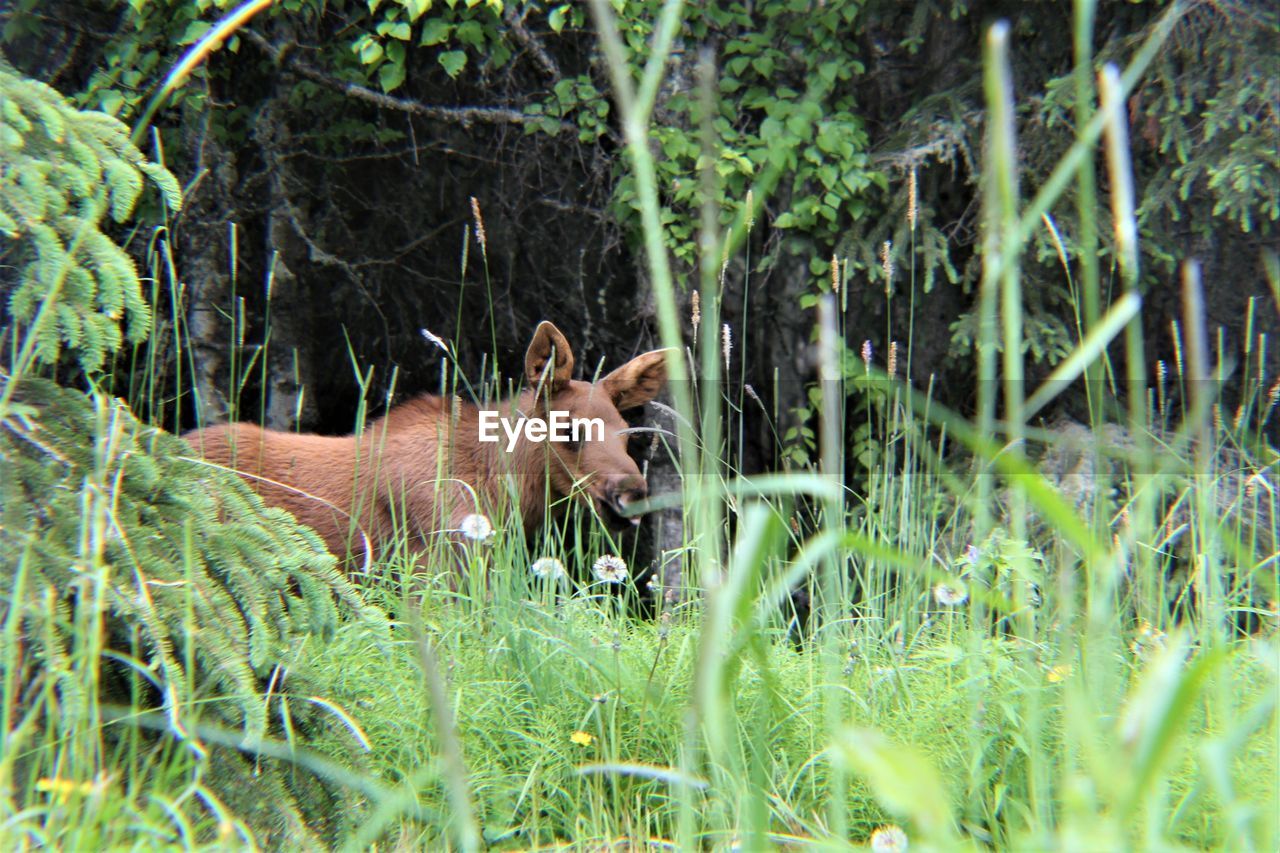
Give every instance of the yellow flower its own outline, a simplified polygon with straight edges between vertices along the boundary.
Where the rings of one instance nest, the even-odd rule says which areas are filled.
[[[576,731],[570,736],[570,740],[574,743],[583,746],[589,746],[595,739],[593,735],[584,731]]]
[[[54,798],[60,801],[67,799],[72,794],[87,796],[98,791],[101,787],[105,787],[105,783],[96,783],[87,781],[81,782],[60,778],[43,778],[36,782],[35,789],[39,792],[51,794]]]
[[[1050,683],[1058,683],[1062,681],[1072,674],[1073,670],[1071,665],[1054,665],[1047,673],[1046,680]]]

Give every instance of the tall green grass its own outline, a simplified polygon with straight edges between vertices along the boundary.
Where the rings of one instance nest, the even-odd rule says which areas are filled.
[[[820,418],[815,458],[807,468],[753,478],[741,477],[742,424],[771,414],[741,386],[753,355],[719,310],[723,258],[738,251],[777,175],[763,175],[727,232],[709,207],[704,216],[697,343],[682,340],[678,292],[665,254],[647,129],[684,4],[668,1],[641,71],[616,31],[609,2],[592,0],[639,196],[661,340],[670,350],[675,432],[685,538],[676,548],[688,588],[656,618],[637,616],[646,588],[594,579],[592,561],[623,547],[575,509],[531,540],[505,529],[482,541],[413,543],[407,529],[384,555],[348,563],[366,596],[395,616],[389,641],[356,619],[300,652],[327,690],[309,697],[276,687],[268,738],[256,746],[211,726],[194,732],[203,752],[157,723],[142,691],[115,717],[94,703],[101,677],[117,665],[93,629],[102,603],[81,599],[82,640],[67,659],[32,661],[13,609],[2,620],[5,757],[0,758],[0,842],[76,847],[322,843],[354,848],[459,849],[629,846],[679,849],[860,848],[891,823],[922,849],[1261,849],[1277,847],[1277,531],[1273,452],[1263,441],[1278,387],[1262,371],[1266,339],[1245,335],[1239,411],[1228,414],[1211,394],[1233,360],[1206,330],[1194,265],[1184,275],[1185,312],[1173,321],[1182,357],[1146,376],[1128,200],[1122,104],[1183,10],[1177,4],[1125,72],[1104,69],[1095,112],[1091,2],[1076,2],[1078,138],[1049,181],[1024,203],[1017,180],[1008,30],[994,26],[986,50],[990,129],[983,189],[986,228],[976,420],[966,422],[870,354],[864,364],[844,337],[848,276],[818,304]],[[1094,248],[1108,238],[1087,225],[1061,261],[1079,295],[1079,345],[1042,388],[1023,388],[1019,254],[1074,182],[1080,220],[1093,222],[1095,150],[1103,136],[1125,295],[1107,307]],[[216,794],[205,782],[235,749],[352,793],[321,836]],[[135,410],[171,417],[183,396],[163,398],[165,370],[192,371],[184,342],[179,267],[161,230],[149,255],[157,310],[171,305],[172,351],[139,350],[128,397]],[[1093,419],[1068,471],[1052,470],[1065,433],[1031,427],[1031,417],[1083,376]],[[493,400],[512,393],[490,360],[472,385],[449,340],[436,336],[444,395]],[[228,307],[234,358],[228,399],[265,365],[268,340],[245,342],[240,309]],[[102,482],[85,518],[86,554],[100,553],[113,484]],[[846,424],[884,441],[858,477]],[[378,383],[352,359],[364,399],[353,429],[367,430]],[[296,728],[290,709],[309,703],[339,723],[319,731]],[[39,702],[24,713],[16,697],[34,667],[42,672]],[[785,604],[794,588],[808,589],[814,607],[802,626]],[[540,557],[561,560],[569,576],[541,578],[530,570]],[[1098,440],[1119,408],[1126,399],[1123,440]],[[715,71],[708,55],[697,71],[705,106]],[[1123,346],[1128,375],[1118,378],[1107,354]],[[21,571],[3,589],[3,602],[21,599]],[[18,786],[15,767],[35,761],[42,770]],[[898,358],[911,363],[911,328]],[[464,247],[459,286],[470,275]]]

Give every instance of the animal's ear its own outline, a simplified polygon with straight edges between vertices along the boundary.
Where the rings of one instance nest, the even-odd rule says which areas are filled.
[[[601,385],[619,411],[634,408],[652,400],[659,394],[667,382],[666,349],[651,351],[638,356],[613,371],[601,380]]]
[[[538,388],[540,382],[553,393],[562,389],[571,380],[574,364],[574,358],[568,341],[555,325],[547,321],[542,321],[538,326],[526,353],[525,361],[526,379],[531,387]]]

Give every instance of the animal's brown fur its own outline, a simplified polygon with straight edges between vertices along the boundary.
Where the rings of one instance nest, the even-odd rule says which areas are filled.
[[[500,523],[511,516],[504,508],[516,506],[524,532],[537,528],[549,510],[558,511],[572,494],[590,500],[601,517],[621,523],[629,504],[646,496],[645,482],[626,450],[625,423],[619,411],[651,401],[667,380],[663,351],[644,353],[594,384],[572,380],[573,356],[567,341],[552,323],[541,323],[526,354],[527,391],[491,407],[504,417],[543,415],[552,410],[568,411],[571,417],[600,418],[605,424],[604,439],[573,445],[551,442],[531,443],[522,436],[508,454],[504,434],[496,444],[479,442],[479,407],[428,395],[406,402],[367,426],[361,436],[331,437],[273,431],[243,423],[214,426],[183,436],[205,459],[237,471],[272,505],[284,508],[320,533],[331,551],[340,556],[361,549],[361,530],[376,549],[402,530],[423,541],[458,527],[465,514],[481,511]]]

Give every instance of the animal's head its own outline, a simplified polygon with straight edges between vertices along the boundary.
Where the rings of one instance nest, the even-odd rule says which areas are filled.
[[[560,411],[579,426],[577,441],[547,441],[548,477],[556,497],[578,493],[590,499],[598,516],[617,529],[638,524],[638,517],[628,515],[629,506],[647,496],[647,485],[637,465],[627,452],[627,424],[620,412],[646,404],[662,390],[668,378],[664,350],[641,354],[594,383],[572,379],[574,357],[567,339],[552,323],[544,321],[538,325],[526,354],[525,369],[528,388],[525,401],[545,419]]]

